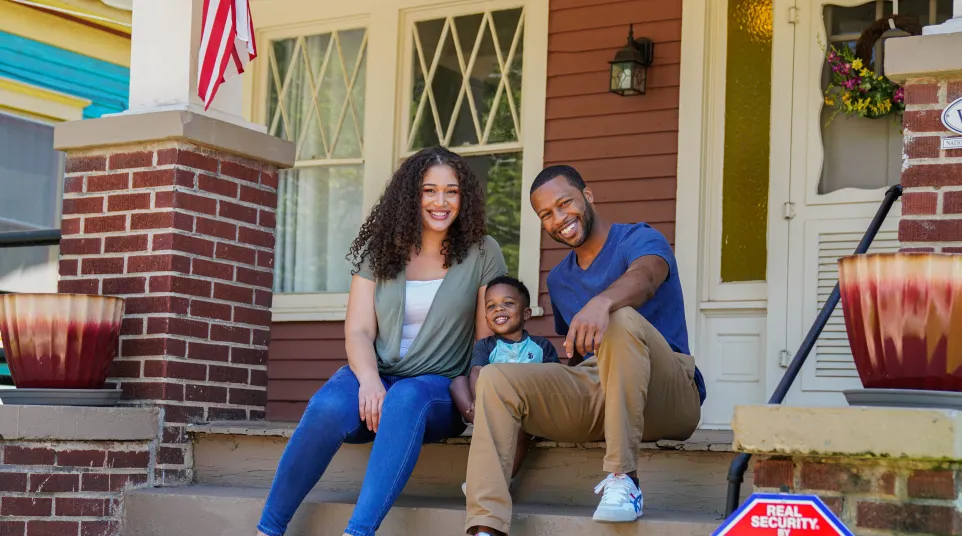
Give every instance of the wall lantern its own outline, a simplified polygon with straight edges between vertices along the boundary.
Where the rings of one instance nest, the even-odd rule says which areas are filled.
[[[629,32],[626,45],[616,53],[614,59],[610,62],[610,92],[623,96],[641,95],[645,93],[647,78],[647,67],[651,64],[653,55],[653,44],[651,40],[646,38],[634,39],[633,32],[633,25],[630,25]]]

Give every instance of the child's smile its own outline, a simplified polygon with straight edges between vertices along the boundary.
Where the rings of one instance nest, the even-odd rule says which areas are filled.
[[[488,326],[494,333],[503,337],[519,341],[523,333],[524,323],[530,315],[530,310],[517,289],[508,285],[501,284],[488,288],[485,295],[485,315]]]

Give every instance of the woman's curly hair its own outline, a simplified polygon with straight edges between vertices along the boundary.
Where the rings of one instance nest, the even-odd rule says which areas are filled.
[[[442,147],[433,147],[423,149],[406,159],[395,172],[381,197],[362,226],[346,257],[354,266],[353,274],[357,274],[366,258],[376,279],[383,280],[393,279],[407,264],[413,251],[420,251],[423,224],[421,206],[423,178],[432,166],[447,165],[454,171],[459,184],[461,201],[458,215],[449,228],[442,249],[446,269],[463,261],[472,246],[482,244],[486,232],[485,199],[482,185],[462,157]]]

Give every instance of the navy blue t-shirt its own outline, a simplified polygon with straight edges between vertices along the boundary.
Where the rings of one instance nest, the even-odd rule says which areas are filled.
[[[613,224],[603,247],[586,271],[578,265],[576,253],[572,250],[548,275],[547,284],[553,309],[556,331],[560,335],[567,335],[570,321],[590,300],[605,290],[628,270],[631,263],[643,256],[656,255],[665,260],[669,268],[669,275],[650,299],[637,309],[664,337],[673,350],[680,353],[690,354],[682,290],[674,253],[663,234],[644,223],[630,224]],[[695,378],[702,403],[705,398],[705,387],[701,372],[696,368]]]

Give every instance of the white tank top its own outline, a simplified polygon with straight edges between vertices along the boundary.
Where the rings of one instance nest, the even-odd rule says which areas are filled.
[[[400,344],[400,357],[404,358],[423,324],[432,303],[443,279],[428,281],[406,281],[405,298],[405,307],[402,325],[402,336]]]

